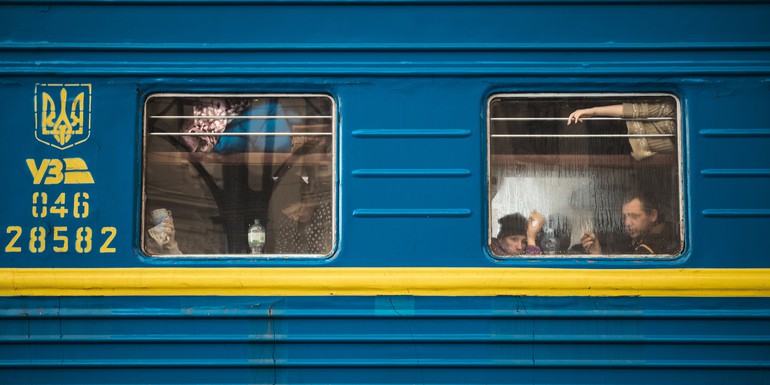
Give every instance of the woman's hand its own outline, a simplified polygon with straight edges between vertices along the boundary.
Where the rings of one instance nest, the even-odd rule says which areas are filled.
[[[537,236],[545,224],[545,220],[542,214],[534,210],[533,210],[529,217],[528,224],[526,232],[527,240],[528,244],[535,245]]]
[[[567,121],[567,125],[574,123],[582,122],[582,118],[589,118],[595,116],[622,117],[623,113],[623,104],[618,104],[616,105],[602,106],[585,109],[579,109],[575,111],[570,114]]]
[[[590,117],[594,116],[595,112],[594,108],[587,109],[580,109],[575,111],[570,114],[567,121],[567,125],[574,123],[576,124],[583,121],[581,120],[586,117]]]

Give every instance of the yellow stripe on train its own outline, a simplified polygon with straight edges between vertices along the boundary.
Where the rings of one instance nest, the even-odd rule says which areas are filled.
[[[389,295],[438,296],[592,296],[765,297],[770,296],[770,269],[559,269],[537,268],[157,268],[69,269],[7,268],[0,270],[0,296],[360,296]]]

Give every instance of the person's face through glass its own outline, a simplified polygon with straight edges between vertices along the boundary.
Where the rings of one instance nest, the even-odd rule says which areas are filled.
[[[648,232],[657,219],[657,211],[653,210],[649,215],[644,211],[641,201],[638,199],[634,199],[622,206],[622,212],[626,233],[633,239],[638,239]]]
[[[505,250],[507,254],[514,255],[519,255],[524,254],[527,244],[525,235],[512,235],[502,238],[502,245]]]

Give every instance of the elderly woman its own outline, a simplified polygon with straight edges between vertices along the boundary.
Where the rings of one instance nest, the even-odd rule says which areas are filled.
[[[541,250],[536,243],[536,237],[541,230],[544,224],[544,217],[538,212],[533,210],[528,220],[522,215],[517,213],[508,215],[503,217],[499,220],[500,228],[497,237],[492,239],[490,246],[492,253],[498,256],[523,255],[536,255],[541,254]]]

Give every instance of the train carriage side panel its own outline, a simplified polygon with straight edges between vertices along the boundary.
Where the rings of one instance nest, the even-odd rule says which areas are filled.
[[[0,95],[6,147],[0,154],[4,186],[0,271],[0,383],[144,384],[339,383],[526,383],[531,384],[768,383],[770,309],[767,250],[761,246],[770,218],[769,116],[765,112],[770,101],[770,6],[767,2],[552,1],[420,2],[360,1],[108,1],[0,2]],[[624,123],[584,122],[586,136],[619,127],[601,157],[607,175],[633,175],[649,166],[666,176],[674,223],[679,222],[678,252],[653,257],[622,254],[496,255],[488,244],[497,234],[497,207],[517,207],[518,201],[501,198],[515,187],[525,192],[515,196],[547,203],[547,194],[525,193],[528,187],[587,183],[586,154],[533,127],[563,127],[564,110],[592,102],[660,100],[675,102],[675,153],[636,162],[627,152]],[[296,175],[299,186],[322,174],[332,185],[331,194],[317,194],[332,214],[323,250],[248,254],[248,223],[271,210],[263,192],[287,175]],[[203,102],[227,98],[247,103],[252,115],[236,113],[230,121],[273,121],[260,127],[263,140],[236,154],[189,153],[174,140]],[[173,210],[182,256],[149,252],[149,212],[159,197]],[[281,142],[325,144],[306,164],[326,166],[286,175],[276,159],[295,159],[291,150],[264,152],[265,133],[295,140]],[[234,207],[226,193],[235,184],[244,194]],[[492,186],[502,174],[506,187],[496,199]],[[546,184],[533,167],[558,177]],[[553,172],[553,163],[583,174]],[[166,172],[167,184],[148,187]],[[537,153],[555,142],[559,150]]]

